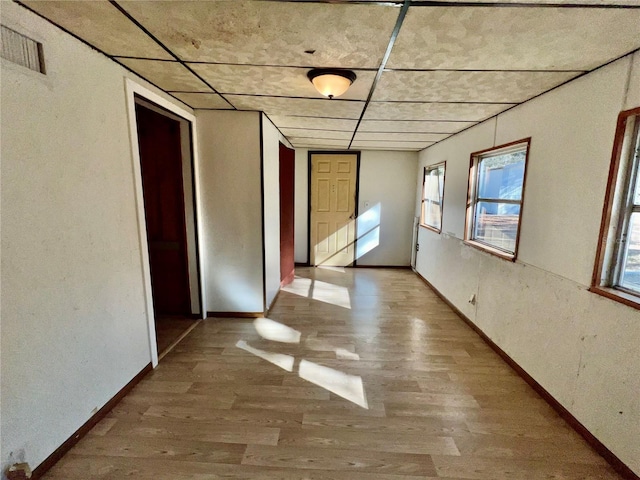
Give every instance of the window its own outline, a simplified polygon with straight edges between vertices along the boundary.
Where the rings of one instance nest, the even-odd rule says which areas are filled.
[[[597,254],[592,290],[633,306],[640,307],[640,107],[620,113],[615,139],[609,177],[609,183],[605,199],[599,248]]]
[[[526,172],[526,168],[530,139],[526,139],[471,154],[470,172],[465,237],[467,243],[507,259],[516,260]]]
[[[423,190],[421,220],[421,225],[440,233],[442,226],[442,212],[444,189],[445,162],[439,164],[428,166],[424,168]]]

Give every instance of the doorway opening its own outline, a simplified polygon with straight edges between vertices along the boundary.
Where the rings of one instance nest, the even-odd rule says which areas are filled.
[[[160,359],[195,327],[201,310],[197,252],[197,242],[192,160],[191,123],[184,119],[140,97],[135,96],[135,110],[140,160],[151,285],[158,355]]]
[[[355,266],[357,258],[356,252],[358,205],[358,193],[360,156],[359,152],[309,152],[309,264],[313,266],[323,266],[338,267]]]

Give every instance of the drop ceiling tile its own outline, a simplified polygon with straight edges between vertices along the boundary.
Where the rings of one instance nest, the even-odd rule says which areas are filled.
[[[232,109],[234,108],[219,95],[214,93],[195,93],[173,92],[169,92],[174,96],[178,98],[194,109]]]
[[[496,102],[519,103],[550,89],[581,74],[581,72],[518,72],[456,71],[386,71],[382,75],[374,93],[373,100],[410,101],[426,102],[430,101],[451,102]]]
[[[296,97],[326,98],[319,94],[307,77],[308,68],[255,66],[219,64],[212,64],[190,63],[190,67],[199,74],[217,90],[221,93]],[[340,99],[366,100],[376,74],[376,71],[356,70],[357,79]]]
[[[477,122],[433,121],[397,121],[375,120],[363,120],[358,129],[359,132],[405,132],[428,133],[455,133],[473,125]]]
[[[388,6],[334,4],[303,2],[260,2],[248,0],[229,0],[225,1],[159,2],[119,1],[122,6],[183,60],[238,64],[358,68],[378,67],[386,49],[400,9]]]
[[[277,97],[256,96],[224,95],[238,110],[250,110],[263,111],[269,115],[297,115],[321,117],[339,118],[358,119],[364,106],[364,102],[322,99],[304,99]]]
[[[398,120],[455,120],[469,122],[480,121],[490,117],[510,107],[512,105],[505,104],[449,103],[415,103],[373,102],[368,105],[364,118],[369,119]]]
[[[194,92],[209,92],[210,88],[178,62],[171,62],[152,60],[118,58],[117,60],[162,89],[170,91]]]
[[[370,149],[399,150],[406,150],[419,151],[433,144],[435,142],[426,142],[422,143],[406,142],[378,141],[354,141],[350,148]]]
[[[22,2],[27,6],[58,25],[73,33],[98,49],[109,55],[130,56],[163,59],[173,59],[168,53],[112,5],[107,1],[98,0],[94,1],[41,1],[27,0]]]
[[[332,118],[293,116],[270,115],[269,117],[274,124],[279,128],[303,128],[310,129],[333,130],[343,130],[352,131],[356,128],[357,120],[352,120]]]
[[[406,133],[386,133],[364,132],[358,130],[358,131],[353,142],[366,141],[377,141],[384,142],[389,141],[412,142],[436,142],[447,138],[451,134],[440,134]]]
[[[321,139],[346,140],[350,141],[353,135],[353,131],[338,131],[316,130],[312,130],[292,128],[283,128],[285,129],[280,129],[283,135],[287,137],[299,137]]]
[[[533,69],[538,70],[589,70],[640,47],[640,36],[637,31],[640,20],[640,9],[558,8],[421,7],[410,7],[386,67],[392,68],[489,70]]]
[[[299,148],[330,148],[343,150],[348,148],[349,140],[340,140],[318,139],[313,139],[293,137],[287,137],[293,146]]]

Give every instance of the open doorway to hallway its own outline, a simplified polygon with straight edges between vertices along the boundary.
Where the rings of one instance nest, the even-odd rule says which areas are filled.
[[[160,359],[193,328],[200,310],[196,251],[195,218],[194,211],[190,132],[191,126],[189,122],[141,98],[136,98],[136,119],[140,156],[145,218],[158,355]]]

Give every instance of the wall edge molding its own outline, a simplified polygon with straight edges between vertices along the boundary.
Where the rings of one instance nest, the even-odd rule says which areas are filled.
[[[81,426],[34,470],[32,476],[32,480],[37,480],[41,478],[75,445],[98,423],[143,379],[153,368],[151,363],[149,363],[137,374],[120,390],[99,410],[93,415]]]

